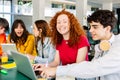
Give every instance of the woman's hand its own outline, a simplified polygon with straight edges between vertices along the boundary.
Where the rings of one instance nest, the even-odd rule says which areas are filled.
[[[42,70],[45,65],[41,64],[34,64],[32,65],[34,70],[34,71],[36,75],[41,75]]]
[[[40,70],[44,67],[46,66],[43,64],[34,64],[32,65],[34,70]]]

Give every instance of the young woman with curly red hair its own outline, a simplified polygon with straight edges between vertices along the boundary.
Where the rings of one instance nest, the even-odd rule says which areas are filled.
[[[52,31],[52,42],[56,47],[57,53],[54,61],[50,64],[48,65],[52,66],[56,66],[60,64],[65,65],[74,63],[78,63],[85,60],[88,60],[88,53],[89,45],[88,40],[86,36],[85,32],[79,22],[73,14],[67,11],[63,10],[55,14],[55,16],[51,19],[50,24]]]

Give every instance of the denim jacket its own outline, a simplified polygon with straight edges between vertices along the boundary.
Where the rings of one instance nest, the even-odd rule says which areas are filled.
[[[35,63],[42,63],[43,64],[47,62],[51,62],[55,59],[54,58],[56,51],[55,47],[52,45],[51,40],[49,37],[46,37],[44,41],[44,43],[42,47],[41,41],[38,41],[37,47],[38,55],[39,56],[35,57],[35,60],[34,58]],[[43,55],[44,57],[41,56]],[[43,53],[44,54],[42,54],[42,53]]]

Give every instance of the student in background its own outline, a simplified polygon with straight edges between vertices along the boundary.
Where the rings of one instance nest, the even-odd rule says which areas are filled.
[[[120,41],[120,34],[118,35],[114,35],[112,31],[113,30],[115,26],[117,21],[114,13],[108,10],[99,10],[95,12],[90,16],[89,16],[87,20],[90,25],[90,32],[92,36],[93,40],[100,40],[100,43],[95,46],[95,55],[92,61],[84,61],[78,64],[73,64],[65,66],[60,66],[56,68],[44,68],[43,71],[42,75],[45,77],[55,76],[73,76],[83,78],[91,78],[96,77],[96,80],[120,80]]]
[[[82,27],[79,22],[73,14],[67,11],[63,10],[61,11],[56,13],[54,17],[52,18],[50,22],[50,26],[52,30],[52,42],[56,47],[56,53],[54,61],[49,64],[48,65],[48,66],[53,67],[55,67],[61,64],[62,65],[64,65],[76,63],[80,63],[80,62],[88,60],[88,55],[89,45],[88,40]],[[36,67],[40,66],[39,65],[39,64],[35,66]]]
[[[6,43],[6,36],[5,32],[9,29],[9,25],[8,21],[4,18],[0,18],[0,44],[3,43]],[[0,57],[1,55],[2,57],[2,52],[3,54],[2,49],[1,44],[0,46]]]
[[[13,23],[11,30],[11,32],[8,36],[8,42],[11,43],[15,43],[18,51],[21,53],[25,54],[29,54],[34,56],[38,55],[36,53],[35,44],[35,40],[33,35],[28,32],[25,25],[23,21],[19,19],[16,19]]]
[[[34,57],[35,56],[31,56],[29,55],[30,58],[34,60],[35,64],[36,63],[46,64],[46,62],[49,63],[53,61],[54,59],[55,54],[56,52],[55,53],[56,50],[54,46],[52,45],[51,40],[51,33],[50,28],[48,24],[45,20],[37,20],[34,22],[33,29],[34,34],[36,41],[36,47],[38,54],[38,56]]]

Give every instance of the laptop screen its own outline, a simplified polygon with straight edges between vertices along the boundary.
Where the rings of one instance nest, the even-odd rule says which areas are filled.
[[[30,78],[34,80],[37,80],[37,78],[34,71],[33,72],[32,66],[28,57],[23,54],[19,53],[20,52],[11,51],[11,54],[16,64],[17,68],[17,70],[25,75]]]

